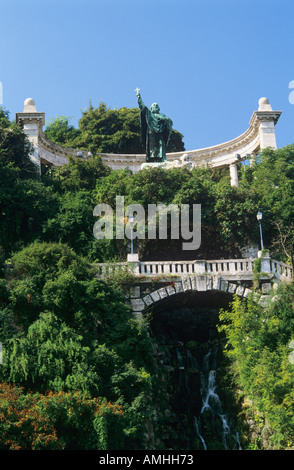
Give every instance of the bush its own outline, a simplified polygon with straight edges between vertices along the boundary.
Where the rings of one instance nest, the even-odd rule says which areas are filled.
[[[58,450],[117,449],[122,448],[124,440],[124,415],[121,406],[106,401],[99,398],[92,398],[80,392],[64,392],[43,394],[37,393],[24,393],[23,389],[1,382],[0,387],[0,450]]]

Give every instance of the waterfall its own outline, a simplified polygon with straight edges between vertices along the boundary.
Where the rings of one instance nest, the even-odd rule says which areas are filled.
[[[187,377],[185,372],[185,368],[184,361],[183,357],[178,348],[176,348],[177,361],[179,370],[180,378],[180,385],[182,386],[189,392],[187,381]]]
[[[176,348],[177,359],[178,363],[179,369],[184,369],[184,361],[182,356],[178,348]]]
[[[205,451],[206,449],[207,451],[207,447],[204,439],[202,435],[201,435],[199,423],[197,418],[194,415],[194,426],[196,433],[200,439],[203,445]]]
[[[207,429],[205,429],[205,424],[211,426],[215,433],[215,442],[222,443],[223,449],[241,449],[238,433],[234,436],[231,431],[228,417],[224,411],[217,389],[217,374],[216,351],[210,350],[204,356],[202,360],[202,366],[199,365],[196,359],[187,348],[178,349],[176,346],[175,351],[179,374],[178,378],[184,400],[186,409],[185,413],[189,416],[192,421],[192,428],[200,440],[204,450],[207,450],[209,445],[205,432],[207,433]],[[200,410],[198,414],[195,407],[195,400],[193,405],[193,397],[195,393],[191,387],[190,376],[191,371],[200,370],[200,396]],[[189,449],[188,436],[184,436],[187,440]]]
[[[214,414],[216,413],[220,414],[221,410],[221,403],[219,397],[215,392],[216,384],[215,382],[216,374],[215,370],[210,370],[208,376],[208,378],[207,387],[205,383],[204,386],[204,390],[201,390],[202,397],[204,397],[203,402],[202,408],[200,414],[202,414],[205,410],[209,410],[213,412]],[[206,392],[206,394],[204,393],[202,392]]]
[[[224,449],[228,451],[229,439],[232,437],[227,415],[223,412],[222,405],[220,398],[216,391],[217,387],[216,380],[216,370],[210,367],[215,367],[214,355],[211,350],[204,356],[201,378],[201,389],[202,405],[199,418],[194,417],[194,425],[196,432],[202,443],[205,450],[208,450],[204,439],[200,431],[201,416],[202,416],[204,412],[210,412],[213,420],[216,416],[219,418],[222,426],[222,441]],[[234,437],[235,443],[236,441],[235,447],[240,450],[241,448],[238,433]]]
[[[190,350],[188,349],[186,349],[187,363],[187,367],[190,368],[194,368],[199,369],[199,366],[195,357],[192,355]]]
[[[242,450],[242,449],[239,438],[239,434],[240,433],[236,432],[234,438],[235,436],[236,449],[241,450]]]

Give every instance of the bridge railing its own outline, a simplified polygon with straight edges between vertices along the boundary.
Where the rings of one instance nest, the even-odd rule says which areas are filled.
[[[140,274],[145,275],[156,275],[167,274],[165,275],[189,274],[205,272],[205,262],[200,262],[196,264],[195,262],[183,261],[167,261],[165,262],[140,262],[139,267]]]
[[[254,260],[250,259],[238,259],[234,260],[216,260],[206,261],[207,271],[208,273],[219,274],[219,273],[224,274],[229,273],[227,274],[248,273],[253,273]]]
[[[103,263],[97,263],[98,276],[104,276],[132,271],[134,275],[151,277],[163,275],[199,275],[204,274],[241,276],[246,275],[253,276],[254,259],[230,259],[232,260],[186,261],[141,261],[133,263],[121,262],[111,264]],[[268,258],[262,259],[261,272],[268,274],[273,274],[279,279],[293,279],[293,274],[292,267],[282,262]]]
[[[271,259],[270,261],[271,263],[271,272],[275,274],[275,276],[279,279],[293,279],[293,270],[291,266],[286,264],[282,262]]]
[[[173,262],[175,261],[165,262],[140,262],[139,270],[141,274],[145,275],[162,274],[202,274],[207,273],[220,274],[242,272],[253,272],[253,260],[243,260],[221,260],[199,261],[181,261]]]
[[[102,277],[109,276],[113,274],[116,274],[131,271],[130,266],[125,262],[117,262],[113,263],[94,263],[94,265],[97,269],[97,275]]]

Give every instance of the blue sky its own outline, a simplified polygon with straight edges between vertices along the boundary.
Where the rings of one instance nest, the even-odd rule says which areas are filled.
[[[3,86],[3,106],[10,111],[10,118],[23,109],[23,102],[28,97],[35,98],[37,110],[45,112],[45,120],[62,115],[72,117],[72,123],[77,126],[82,110],[88,107],[90,99],[95,108],[103,100],[110,108],[137,107],[137,101],[134,89],[139,86],[146,106],[158,101],[162,112],[173,120],[174,127],[184,135],[186,151],[218,144],[239,136],[248,128],[251,115],[258,107],[259,97],[268,96],[273,109],[284,111],[276,128],[278,148],[294,142],[294,104],[289,103],[289,84],[294,78],[294,26],[294,0],[69,0],[2,0],[0,7],[0,37],[1,43],[0,80]]]

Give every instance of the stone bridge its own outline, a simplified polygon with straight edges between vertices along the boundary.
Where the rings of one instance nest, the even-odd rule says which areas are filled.
[[[248,298],[251,294],[256,295],[256,301],[263,305],[268,301],[271,290],[280,282],[293,280],[293,271],[292,267],[282,262],[271,259],[268,254],[260,259],[260,268],[257,275],[254,268],[256,259],[242,259],[198,261],[172,261],[154,262],[130,261],[126,263],[105,264],[101,263],[96,264],[98,277],[106,278],[114,273],[132,272],[135,277],[134,285],[130,289],[127,300],[134,314],[140,315],[154,307],[157,307],[168,300],[174,301],[177,295],[190,294],[206,294],[220,293],[232,296],[237,295],[243,298]],[[259,286],[258,294],[253,288],[254,283],[258,280]]]

